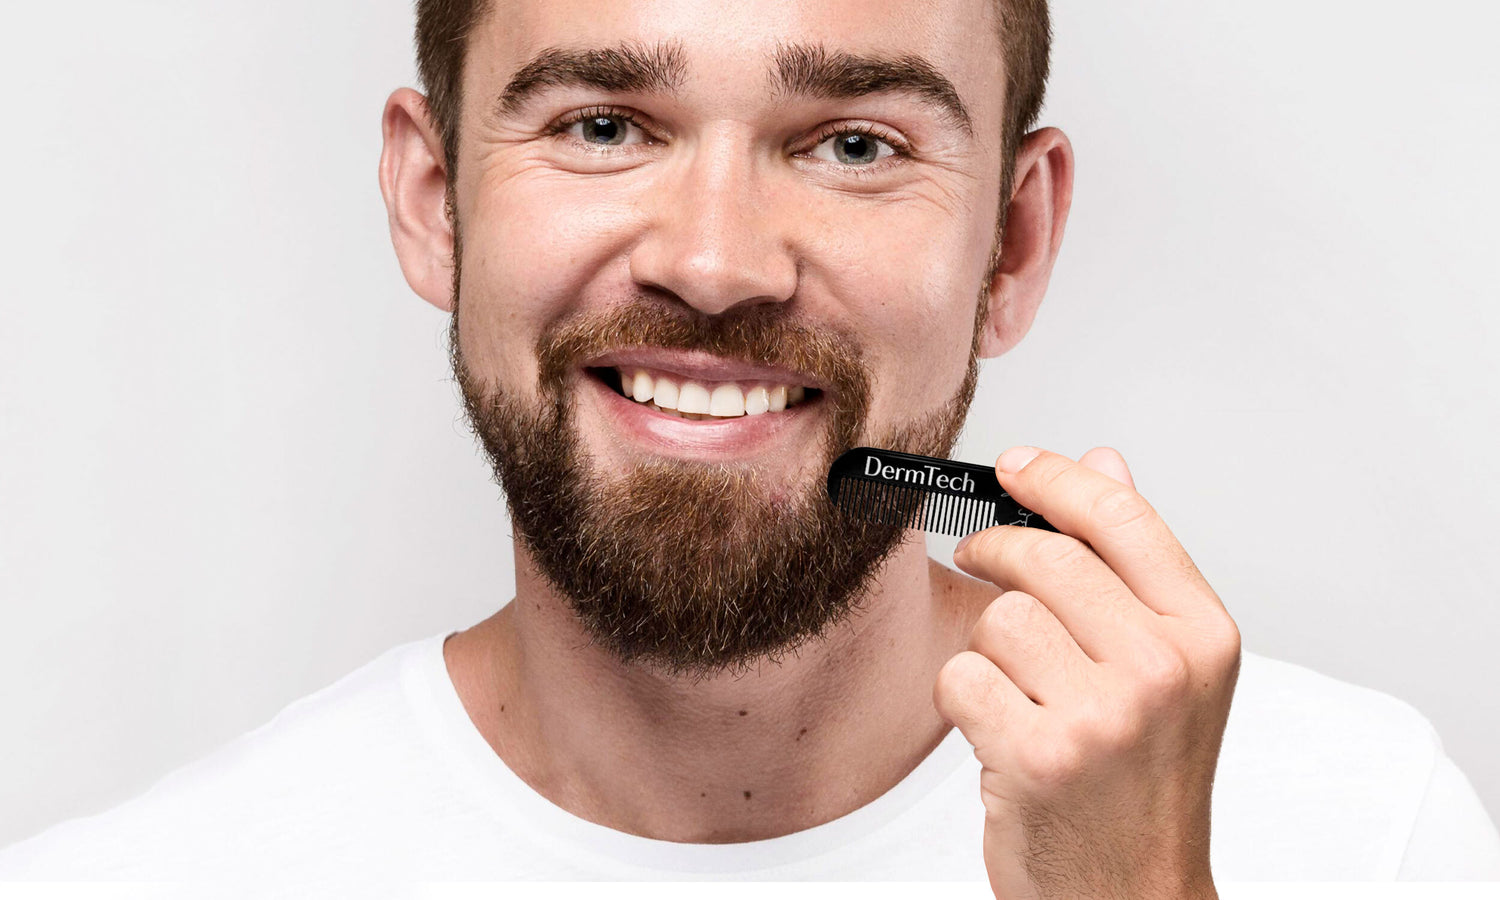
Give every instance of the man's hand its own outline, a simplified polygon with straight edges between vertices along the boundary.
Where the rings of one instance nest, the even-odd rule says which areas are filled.
[[[1239,668],[1241,636],[1229,613],[1160,517],[1135,489],[1122,459],[1113,450],[1095,449],[1079,462],[1048,452],[1018,446],[997,460],[998,481],[1021,505],[1040,514],[1063,533],[1001,525],[973,534],[958,546],[953,559],[962,570],[1005,591],[985,609],[972,632],[969,649],[953,657],[940,671],[933,697],[940,713],[964,733],[982,764],[981,795],[986,811],[984,859],[996,898],[1150,898],[1215,897],[1209,854],[1211,785]]]

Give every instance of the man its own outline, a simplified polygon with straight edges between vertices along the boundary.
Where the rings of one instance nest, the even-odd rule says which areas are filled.
[[[921,534],[846,519],[822,492],[830,461],[856,444],[947,456],[969,409],[980,359],[1005,353],[1025,335],[1044,293],[1068,215],[1074,158],[1063,133],[1033,125],[1047,74],[1047,9],[1038,2],[783,0],[749,3],[422,0],[417,45],[427,96],[401,89],[387,101],[380,177],[398,257],[414,291],[452,314],[453,367],[471,421],[506,491],[516,535],[516,597],[479,626],[397,649],[112,814],[64,825],[0,856],[0,874],[41,877],[462,879],[563,878],[987,879],[998,897],[1213,896],[1220,880],[1500,876],[1500,837],[1423,718],[1397,701],[1242,652],[1234,620],[1109,449],[1076,460],[1021,446],[998,456],[1000,484],[1063,532],[999,526],[971,536],[953,557],[968,578],[927,557]]]

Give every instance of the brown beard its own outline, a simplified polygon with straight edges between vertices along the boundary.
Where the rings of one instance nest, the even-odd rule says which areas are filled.
[[[828,501],[823,478],[815,478],[788,497],[772,497],[755,470],[731,465],[663,459],[610,474],[581,447],[568,379],[580,364],[613,349],[641,346],[697,350],[811,374],[828,386],[821,400],[829,424],[819,463],[824,474],[841,452],[861,444],[947,458],[959,437],[977,382],[978,326],[985,310],[981,300],[967,371],[958,391],[940,407],[907,423],[868,435],[869,383],[856,345],[846,336],[810,329],[791,320],[784,304],[765,304],[714,316],[650,301],[556,322],[538,338],[539,394],[534,400],[480,379],[466,366],[459,339],[457,272],[449,354],[468,418],[505,493],[513,527],[543,575],[569,602],[591,639],[624,662],[647,666],[674,676],[704,677],[728,671],[740,673],[762,658],[774,662],[858,610],[860,601],[906,533],[896,526],[853,521]]]

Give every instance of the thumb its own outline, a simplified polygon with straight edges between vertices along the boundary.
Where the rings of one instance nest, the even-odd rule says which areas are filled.
[[[1112,448],[1104,447],[1096,447],[1083,455],[1079,460],[1082,465],[1104,474],[1129,487],[1134,488],[1134,483],[1128,468],[1121,454]]]

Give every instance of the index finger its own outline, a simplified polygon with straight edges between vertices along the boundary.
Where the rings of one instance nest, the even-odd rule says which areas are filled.
[[[1211,608],[1223,610],[1223,604],[1169,528],[1146,499],[1130,487],[1061,455],[1043,450],[1014,473],[1003,466],[1032,448],[1013,448],[997,460],[997,476],[1003,488],[1021,505],[1038,513],[1061,531],[1086,542],[1146,606],[1162,615],[1189,617]]]

